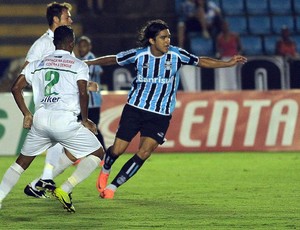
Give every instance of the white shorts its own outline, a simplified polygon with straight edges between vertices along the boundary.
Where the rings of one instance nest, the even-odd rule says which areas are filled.
[[[40,108],[35,112],[33,119],[33,124],[26,137],[24,144],[22,148],[21,153],[26,156],[36,156],[42,153],[49,148],[55,144],[59,143],[71,153],[74,157],[79,158],[86,156],[95,151],[101,147],[101,145],[96,136],[88,129],[84,127],[81,123],[77,121],[77,117],[73,112],[59,111],[45,110],[44,108]]]

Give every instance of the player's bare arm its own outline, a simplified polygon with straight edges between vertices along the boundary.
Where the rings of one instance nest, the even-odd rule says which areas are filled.
[[[13,95],[18,107],[22,113],[24,117],[23,120],[23,128],[29,129],[31,127],[33,119],[33,115],[32,114],[28,108],[25,102],[23,95],[23,90],[28,84],[26,80],[24,75],[20,75],[16,80],[13,85],[11,89],[11,91]]]
[[[239,55],[234,55],[230,60],[226,61],[215,59],[207,57],[199,57],[198,67],[211,68],[219,68],[230,67],[235,65],[239,63],[243,65],[246,61],[247,63],[247,58],[243,56]]]
[[[116,55],[106,55],[108,56],[99,57],[94,59],[88,60],[87,60],[84,62],[88,65],[99,65],[104,66],[113,65],[117,64],[116,57]]]
[[[113,65],[117,64],[116,57],[115,55],[109,55],[105,56],[89,60],[85,60],[84,62],[88,65],[100,65],[102,66]],[[98,91],[99,89],[98,83],[90,81],[88,85],[88,90],[94,92]]]
[[[89,100],[88,87],[88,82],[83,80],[78,80],[77,83],[79,91],[79,97],[81,113],[82,120],[81,123],[92,132],[96,134],[97,133],[97,129],[95,124],[90,120],[88,118],[88,104]]]

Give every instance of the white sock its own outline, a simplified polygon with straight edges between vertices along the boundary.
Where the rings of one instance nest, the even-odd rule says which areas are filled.
[[[63,146],[59,143],[55,145],[47,150],[46,159],[45,158],[46,163],[48,163],[54,166],[54,167],[58,165],[59,164],[59,160],[61,155],[64,151]]]
[[[45,162],[45,164],[42,176],[41,175],[41,179],[49,179],[53,180],[53,170],[54,166],[52,164]]]
[[[74,172],[68,179],[61,187],[65,192],[70,193],[76,185],[80,183],[90,175],[98,166],[101,160],[100,159],[100,158],[93,155],[89,155],[81,160],[77,166],[76,170]]]
[[[0,185],[0,201],[1,201],[5,198],[15,185],[18,181],[21,175],[24,171],[24,170],[20,165],[15,162],[8,168],[4,175]]]
[[[117,187],[115,185],[111,184],[110,184],[105,188],[108,189],[115,191],[117,190]]]
[[[59,160],[61,155],[66,155],[61,153],[65,152],[61,144],[59,144],[59,143],[54,146],[48,149],[46,154],[45,165],[43,172],[43,173],[41,176],[41,177],[34,179],[30,184],[33,189],[36,189],[35,184],[37,183],[39,179],[53,179],[55,176],[53,171],[53,167],[57,167],[55,166],[59,165]]]
[[[53,172],[53,178],[54,178],[62,173],[67,168],[74,163],[66,156],[66,154],[62,153],[64,154],[61,154],[58,164],[54,167]]]

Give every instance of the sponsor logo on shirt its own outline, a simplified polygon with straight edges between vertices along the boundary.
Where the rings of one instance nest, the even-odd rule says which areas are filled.
[[[144,78],[143,76],[139,75],[137,77],[137,82],[144,83],[157,83],[166,84],[171,83],[173,82],[173,78],[168,79],[166,78]]]
[[[60,97],[51,96],[47,96],[45,97],[40,101],[43,103],[55,103],[59,101],[60,99]]]

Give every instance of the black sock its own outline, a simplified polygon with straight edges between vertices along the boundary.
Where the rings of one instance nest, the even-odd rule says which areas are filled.
[[[145,161],[138,157],[136,153],[132,158],[127,161],[121,169],[120,171],[114,179],[111,184],[116,185],[114,186],[118,187],[124,183],[132,177],[141,167]]]
[[[107,170],[109,170],[113,164],[119,156],[112,153],[111,150],[112,146],[108,148],[105,155],[104,159],[104,163],[103,167]]]

